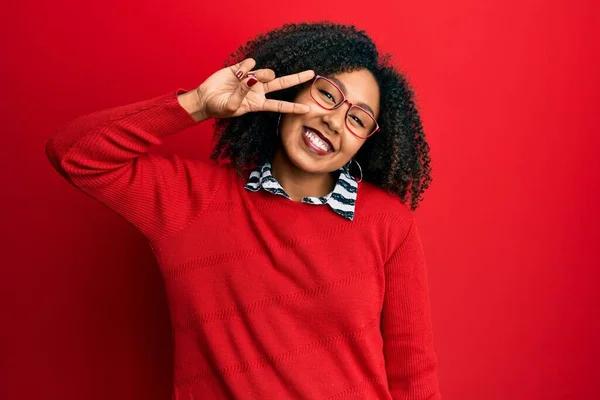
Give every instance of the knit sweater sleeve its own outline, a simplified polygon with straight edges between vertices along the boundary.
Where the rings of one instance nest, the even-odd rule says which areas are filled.
[[[430,310],[428,287],[423,249],[415,221],[413,219],[406,237],[387,262],[385,268],[386,283],[381,325],[384,348],[384,356],[389,389],[394,400],[436,400],[440,399],[437,371],[437,361],[434,349]]]
[[[170,235],[185,227],[207,206],[216,190],[219,181],[214,175],[215,166],[195,160],[183,160],[176,156],[164,157],[149,153],[150,146],[161,143],[162,138],[196,125],[195,121],[178,102],[177,95],[186,91],[180,89],[156,98],[92,113],[78,118],[61,127],[46,143],[46,154],[54,168],[74,186],[123,216],[151,240],[156,240]]]

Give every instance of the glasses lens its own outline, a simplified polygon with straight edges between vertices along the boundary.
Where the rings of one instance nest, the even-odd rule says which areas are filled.
[[[343,95],[341,91],[334,85],[327,80],[322,78],[317,78],[312,87],[313,97],[322,107],[330,109],[340,104],[343,100]]]
[[[376,128],[376,122],[371,115],[367,112],[363,110],[356,107],[352,107],[348,112],[347,117],[347,124],[350,130],[355,134],[360,137],[367,138]]]
[[[321,106],[327,109],[333,109],[343,102],[344,98],[343,94],[338,87],[326,79],[320,77],[316,79],[311,87],[311,94],[315,101]],[[373,117],[367,112],[359,108],[352,106],[347,113],[347,126],[354,134],[360,137],[365,138],[372,134],[376,128],[377,124]]]

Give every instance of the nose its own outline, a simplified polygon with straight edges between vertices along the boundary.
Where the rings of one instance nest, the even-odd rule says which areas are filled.
[[[347,105],[343,104],[336,109],[332,110],[326,110],[323,117],[323,121],[328,127],[332,131],[338,134],[342,133],[345,125],[345,119],[347,111]]]

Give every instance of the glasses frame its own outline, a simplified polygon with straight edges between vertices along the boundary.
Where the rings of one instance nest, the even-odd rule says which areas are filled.
[[[340,107],[345,103],[346,103],[350,106],[346,112],[344,120],[346,126],[350,132],[355,136],[360,139],[365,140],[374,134],[379,131],[380,128],[376,119],[372,116],[370,112],[363,108],[350,102],[346,97],[346,96],[336,83],[326,77],[318,75],[316,75],[313,80],[310,87],[309,93],[315,103],[322,108],[328,110],[334,110]],[[336,88],[342,96],[343,100],[337,105],[331,108],[326,107],[320,104],[320,103],[313,95],[313,89],[314,85],[318,79],[324,79]],[[351,128],[348,123],[348,115],[350,111],[353,107],[361,110],[367,114],[372,118],[375,123],[376,127],[370,134],[365,137],[362,137],[353,132]]]

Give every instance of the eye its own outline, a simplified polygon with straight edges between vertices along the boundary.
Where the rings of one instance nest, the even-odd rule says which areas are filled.
[[[322,94],[332,101],[333,102],[335,102],[335,100],[334,96],[330,93],[324,90],[320,89],[321,94]]]
[[[364,124],[362,120],[359,117],[351,115],[349,116],[362,127],[364,128]]]

